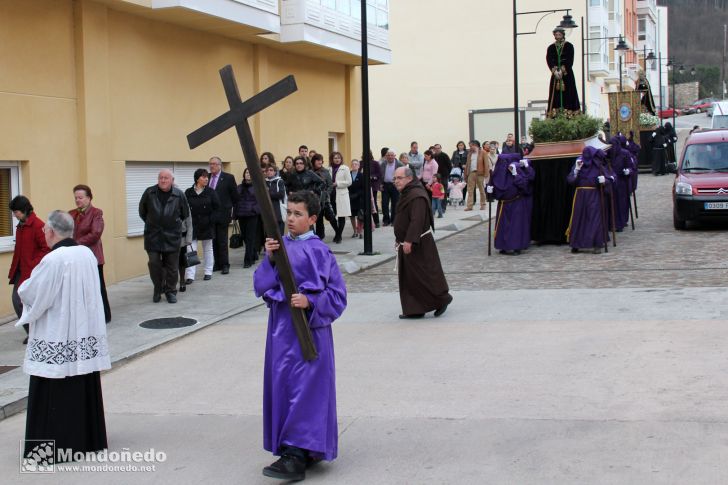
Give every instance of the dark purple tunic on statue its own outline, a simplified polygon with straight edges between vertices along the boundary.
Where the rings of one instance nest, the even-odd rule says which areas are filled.
[[[622,147],[626,143],[626,139],[622,134],[611,138],[610,142],[611,146],[608,151],[608,156],[611,163],[611,167],[616,177],[616,182],[614,186],[615,222],[617,231],[622,229],[628,225],[629,219],[632,173],[635,170],[630,153]],[[624,175],[624,169],[629,169],[630,175]]]
[[[265,357],[263,413],[264,421],[264,448],[278,456],[282,444],[307,449],[312,457],[333,460],[337,455],[338,436],[336,406],[334,349],[331,325],[343,312],[347,303],[346,287],[334,256],[326,245],[316,236],[303,240],[291,240],[287,235],[283,239],[300,293],[305,294],[312,306],[307,313],[313,340],[319,355],[317,359],[308,362],[303,359],[292,321],[289,307],[277,270],[266,256],[254,273],[254,287],[256,295],[263,298],[270,309]]]
[[[530,230],[533,202],[532,197],[535,172],[530,165],[525,168],[520,165],[521,155],[516,153],[514,154],[503,154],[498,157],[491,182],[494,188],[494,197],[499,200],[496,217],[495,236],[494,245],[496,249],[508,251],[526,249],[530,246],[531,235]],[[516,176],[511,175],[508,166],[515,163],[517,168]]]
[[[566,232],[567,239],[571,248],[592,248],[604,246],[607,235],[603,222],[608,216],[608,211],[603,206],[597,177],[601,175],[607,175],[604,165],[606,159],[604,152],[592,147],[585,147],[581,157],[583,164],[581,171],[575,171],[576,164],[567,177],[569,183],[576,186],[572,206],[572,212],[569,226]],[[605,190],[604,202],[608,200],[607,190]],[[607,176],[607,184],[612,181]]]

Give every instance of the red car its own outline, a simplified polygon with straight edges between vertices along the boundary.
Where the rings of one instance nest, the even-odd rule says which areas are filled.
[[[669,107],[659,111],[659,117],[662,119],[672,118],[674,116],[679,116],[682,114],[680,110],[676,110],[673,108]]]
[[[678,164],[676,177],[673,186],[673,218],[675,230],[684,230],[688,221],[721,218],[728,218],[728,130],[723,129],[693,133],[687,140]]]
[[[717,99],[713,98],[707,98],[698,100],[691,105],[690,108],[692,112],[699,113],[707,111]]]

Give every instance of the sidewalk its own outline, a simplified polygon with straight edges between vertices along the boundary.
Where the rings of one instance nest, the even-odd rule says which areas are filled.
[[[164,300],[156,304],[151,301],[152,285],[147,275],[132,279],[107,287],[114,320],[107,326],[113,366],[117,366],[171,341],[261,305],[262,301],[255,298],[252,288],[252,275],[255,268],[242,269],[243,249],[230,250],[231,267],[230,274],[224,276],[216,271],[211,281],[202,281],[199,269],[197,280],[183,293],[178,293],[178,304],[170,305]],[[326,223],[327,236],[325,240],[335,254],[342,272],[354,273],[394,259],[394,240],[392,227],[383,227],[373,231],[373,256],[359,256],[363,249],[363,239],[353,239],[349,220],[341,244],[332,244],[333,229]],[[25,410],[29,377],[18,367],[0,374],[0,420]],[[487,220],[488,210],[467,212],[461,207],[456,210],[450,207],[442,219],[435,219],[435,240],[443,239]],[[22,341],[25,335],[22,329],[14,328],[14,321],[0,326],[0,368],[22,366],[25,349]],[[139,327],[141,322],[151,319],[178,316],[192,318],[198,322],[194,325],[176,329],[152,330]]]

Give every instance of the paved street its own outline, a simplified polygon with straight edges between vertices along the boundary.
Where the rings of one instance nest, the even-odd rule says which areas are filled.
[[[724,254],[726,225],[676,232],[671,228],[670,177],[641,177],[637,229],[618,235],[618,247],[603,255],[571,254],[566,247],[534,247],[519,257],[486,256],[485,223],[437,243],[456,299],[443,318],[400,322],[396,278],[390,261],[348,278],[350,306],[335,328],[340,446],[337,461],[311,469],[306,483],[339,484],[465,483],[570,484],[725,484],[728,431],[728,351],[726,347],[728,307]],[[169,457],[150,473],[59,472],[48,476],[18,474],[18,442],[23,436],[25,413],[0,421],[0,471],[5,483],[45,483],[256,484],[277,483],[259,472],[272,458],[262,450],[261,401],[266,309],[260,306],[163,346],[103,375],[110,450],[163,450]]]

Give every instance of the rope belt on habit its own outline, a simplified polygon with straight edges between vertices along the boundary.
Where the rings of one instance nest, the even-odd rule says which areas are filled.
[[[399,250],[403,243],[396,242],[395,246],[395,250],[396,252],[395,259],[394,272],[397,272],[398,270]],[[432,234],[432,227],[425,232],[420,235],[421,238],[429,234]]]

